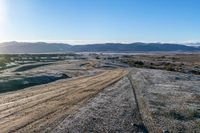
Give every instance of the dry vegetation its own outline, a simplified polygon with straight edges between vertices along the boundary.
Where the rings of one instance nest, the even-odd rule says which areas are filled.
[[[132,67],[147,68],[154,69],[158,69],[172,71],[187,73],[191,73],[193,74],[200,75],[200,54],[167,54],[169,55],[161,54],[153,55],[127,55],[122,57],[120,61],[124,63],[128,64]]]
[[[198,133],[200,130],[199,126],[200,118],[200,87],[200,76],[192,76],[185,74],[157,70],[143,69],[133,69],[130,74],[133,85],[136,92],[141,113],[146,126],[148,127],[149,131],[154,132],[161,132],[165,131],[170,132],[179,132],[184,133],[193,132]]]

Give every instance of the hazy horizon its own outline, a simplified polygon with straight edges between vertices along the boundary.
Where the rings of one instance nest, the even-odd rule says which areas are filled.
[[[13,40],[9,41],[10,40],[6,41],[0,42],[0,44],[5,43],[15,42],[20,43],[58,43],[58,44],[60,43],[72,45],[83,45],[98,44],[105,44],[109,43],[107,44],[111,43],[116,44],[114,43],[119,44],[117,43],[122,44],[123,44],[127,45],[125,44],[141,43],[147,43],[145,44],[155,43],[160,44],[158,43],[163,44],[177,44],[191,46],[200,46],[200,42],[196,41],[197,42],[157,42],[159,41],[151,42],[140,41],[130,42],[124,42],[126,41],[122,42],[108,41],[97,41],[91,40],[93,41],[89,40],[77,40],[79,41],[73,40],[57,41],[50,41],[42,40],[36,41],[32,40],[31,42],[31,40],[15,41],[16,40],[12,41]]]

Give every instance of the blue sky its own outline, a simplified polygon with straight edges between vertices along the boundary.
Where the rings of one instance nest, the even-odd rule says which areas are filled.
[[[0,0],[0,41],[41,41],[79,43],[108,42],[134,42],[138,41],[149,42],[184,42],[188,41],[191,42],[200,41],[200,0]]]

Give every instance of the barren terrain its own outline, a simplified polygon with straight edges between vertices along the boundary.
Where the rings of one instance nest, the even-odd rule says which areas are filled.
[[[137,96],[138,103],[140,111],[142,114],[142,118],[145,124],[149,130],[149,132],[179,132],[184,133],[193,132],[198,133],[200,130],[200,76],[193,76],[189,74],[185,74],[158,70],[146,69],[134,69],[128,74],[131,80],[134,87],[134,90]]]
[[[62,133],[93,132],[130,132],[157,133],[178,132],[185,133],[192,132],[199,133],[200,129],[200,75],[198,74],[199,68],[199,56],[191,55],[153,55],[149,56],[143,55],[102,55],[92,54],[90,55],[84,55],[88,59],[64,60],[45,62],[39,62],[20,64],[11,68],[1,70],[0,85],[0,132],[4,133],[11,132],[23,133],[42,132]],[[171,68],[165,68],[169,63]],[[181,69],[180,64],[183,64]],[[153,69],[148,68],[153,67]]]
[[[69,81],[65,81],[57,82],[56,84],[52,84],[29,90],[20,91],[16,93],[10,94],[5,95],[0,97],[0,106],[1,116],[0,120],[1,124],[0,126],[1,132],[10,132],[14,131],[23,132],[31,132],[36,131],[34,132],[49,130],[59,123],[59,121],[63,119],[66,115],[71,113],[74,111],[82,104],[91,97],[95,95],[104,88],[109,85],[117,81],[125,75],[128,72],[124,70],[115,70],[111,71],[107,71],[103,73],[96,76],[84,77]]]

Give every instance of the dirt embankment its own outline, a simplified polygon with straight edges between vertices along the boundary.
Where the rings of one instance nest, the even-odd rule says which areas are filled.
[[[70,114],[77,110],[81,106],[86,103],[86,101],[97,94],[101,91],[106,87],[112,84],[120,79],[127,74],[126,70],[119,69],[117,70],[106,71],[102,73],[95,76],[85,77],[80,78],[72,80],[66,81],[65,80],[57,82],[54,84],[43,85],[43,89],[41,86],[37,88],[19,91],[12,93],[1,95],[0,100],[0,128],[2,133],[7,132],[44,132],[51,131],[55,127],[65,118]]]

